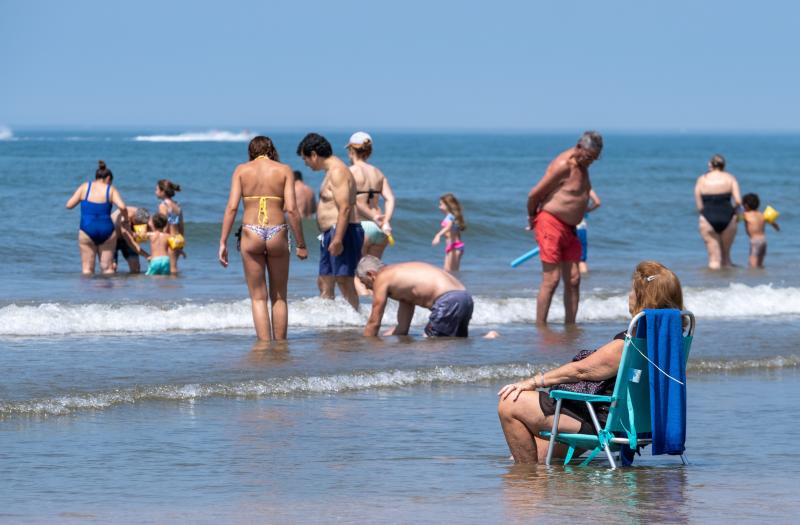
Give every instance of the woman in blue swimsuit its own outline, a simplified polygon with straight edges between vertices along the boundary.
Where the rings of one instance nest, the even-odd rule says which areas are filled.
[[[125,204],[116,188],[112,187],[113,174],[107,168],[105,164],[101,159],[94,181],[84,183],[79,186],[66,204],[66,209],[72,209],[80,203],[81,217],[78,238],[83,274],[93,274],[95,270],[95,261],[99,255],[101,272],[107,274],[114,273],[113,260],[117,238],[114,224],[111,218],[112,205],[116,205],[121,212],[120,217],[127,217]]]

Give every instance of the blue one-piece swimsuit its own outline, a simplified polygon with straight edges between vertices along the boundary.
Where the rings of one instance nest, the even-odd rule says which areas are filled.
[[[97,246],[102,245],[113,233],[115,228],[110,216],[113,203],[109,202],[110,184],[107,188],[106,195],[106,202],[102,203],[96,203],[88,201],[92,183],[90,181],[87,188],[86,196],[81,202],[81,211],[80,230],[87,234]]]

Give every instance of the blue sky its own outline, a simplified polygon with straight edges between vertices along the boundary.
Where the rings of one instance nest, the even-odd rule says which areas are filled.
[[[151,1],[117,2],[87,0],[73,2],[0,0],[0,126],[117,126],[187,128],[306,128],[562,130],[593,128],[604,130],[667,130],[776,131],[800,129],[800,41],[796,27],[800,14],[799,2],[663,1],[574,1],[446,2],[407,0],[400,2]]]

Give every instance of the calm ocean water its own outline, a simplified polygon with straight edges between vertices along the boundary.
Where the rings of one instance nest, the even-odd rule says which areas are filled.
[[[590,273],[583,281],[578,328],[564,330],[560,298],[551,309],[552,330],[533,328],[538,262],[510,270],[508,262],[534,245],[525,227],[525,197],[553,156],[574,142],[573,135],[375,134],[374,161],[390,179],[399,199],[394,226],[397,244],[385,252],[388,262],[418,259],[440,264],[443,248],[429,246],[440,220],[437,196],[451,190],[461,199],[468,225],[461,277],[477,298],[473,334],[499,330],[500,340],[430,341],[418,337],[425,312],[418,312],[412,337],[365,340],[358,335],[368,312],[316,299],[316,251],[307,262],[292,261],[290,288],[290,341],[268,347],[254,344],[247,294],[239,264],[223,270],[215,260],[219,226],[232,169],[246,158],[246,138],[235,132],[181,137],[176,132],[15,130],[11,140],[0,140],[0,195],[5,219],[0,235],[3,270],[0,279],[0,413],[0,521],[204,521],[269,522],[386,520],[392,522],[518,522],[559,517],[585,523],[591,514],[571,504],[590,505],[592,520],[696,522],[734,514],[750,522],[768,516],[783,522],[800,512],[793,480],[800,458],[794,447],[800,432],[784,417],[799,405],[800,280],[797,276],[800,136],[607,135],[604,156],[592,169],[592,182],[604,205],[589,218]],[[680,468],[672,458],[641,457],[642,467],[614,473],[599,469],[512,468],[495,413],[497,388],[506,382],[569,359],[578,349],[598,346],[625,326],[629,273],[641,259],[657,259],[674,269],[684,284],[687,307],[697,314],[698,328],[690,362],[688,453],[693,465]],[[62,206],[78,184],[90,178],[101,157],[115,173],[115,184],[128,204],[155,208],[154,182],[164,177],[178,182],[187,223],[187,253],[178,279],[129,276],[82,278],[76,241],[79,212]],[[705,250],[697,232],[692,189],[710,154],[723,153],[744,192],[752,191],[781,212],[781,233],[770,232],[765,270],[706,271]],[[317,187],[322,176],[309,172],[293,153],[303,132],[272,134],[284,161],[302,170],[308,183]],[[733,252],[735,262],[746,267],[747,237],[741,228]],[[770,484],[752,483],[752,473],[769,468]],[[349,132],[328,134],[340,154]],[[774,437],[761,444],[744,436],[766,430]],[[307,238],[316,236],[314,222],[306,223]]]

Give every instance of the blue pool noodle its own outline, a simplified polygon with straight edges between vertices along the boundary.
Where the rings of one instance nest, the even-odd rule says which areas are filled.
[[[513,260],[510,264],[513,269],[530,259],[536,256],[539,252],[539,247],[537,246],[519,257]]]

